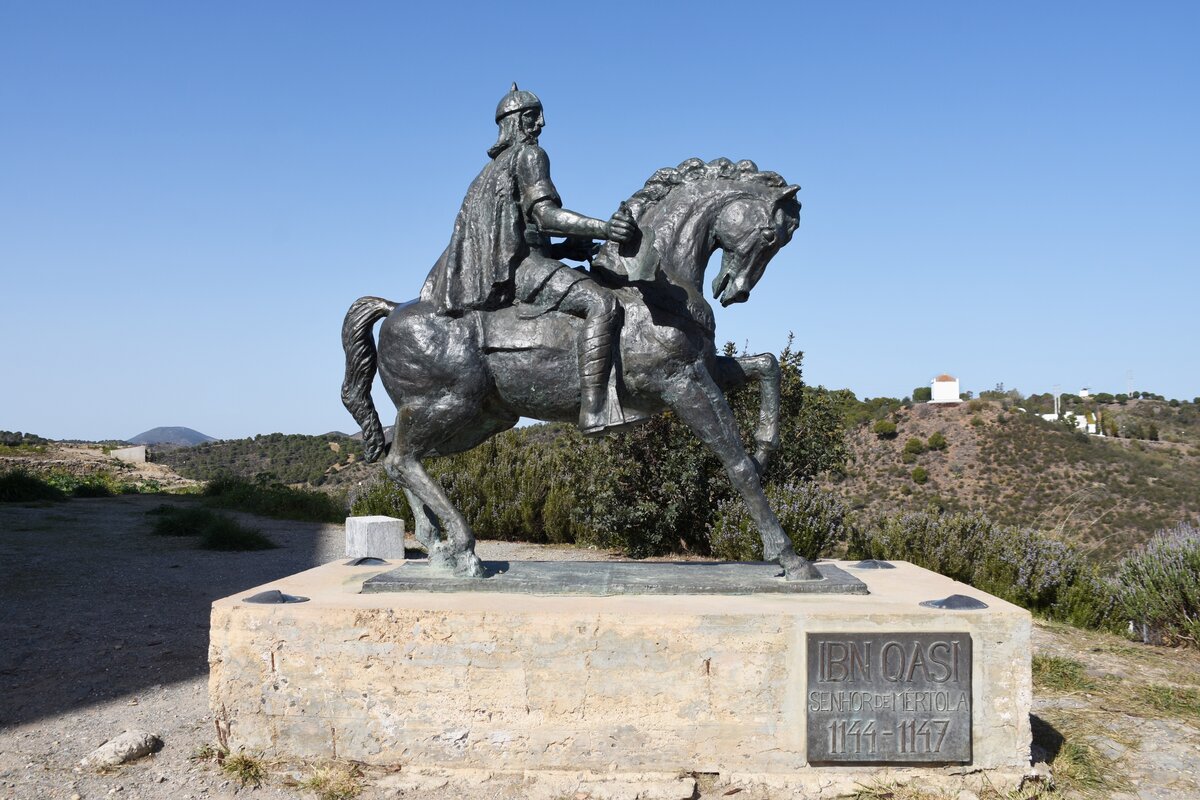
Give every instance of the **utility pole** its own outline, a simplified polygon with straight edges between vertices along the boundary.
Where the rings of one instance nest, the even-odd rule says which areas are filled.
[[[1053,386],[1054,400],[1054,411],[1056,418],[1061,416],[1060,409],[1060,394],[1061,386],[1057,384]]]

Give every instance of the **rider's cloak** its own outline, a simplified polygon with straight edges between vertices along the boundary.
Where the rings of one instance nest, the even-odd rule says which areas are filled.
[[[549,163],[545,152],[535,143],[522,143],[508,147],[487,164],[471,184],[457,216],[450,242],[428,276],[421,292],[421,300],[433,303],[440,314],[460,314],[469,310],[499,308],[513,301],[513,278],[517,265],[531,252],[526,237],[528,211],[538,202],[545,199],[562,203],[549,178]]]

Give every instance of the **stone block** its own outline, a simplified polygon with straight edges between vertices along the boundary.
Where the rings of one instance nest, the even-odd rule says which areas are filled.
[[[129,463],[139,464],[147,462],[147,447],[143,445],[112,449],[109,454],[114,458]]]
[[[347,558],[375,557],[385,559],[405,559],[404,541],[405,533],[403,520],[386,516],[352,516],[347,518],[345,524],[346,546],[345,554]]]
[[[868,784],[879,778],[952,792],[987,785],[1014,789],[1030,767],[1031,621],[1028,611],[903,561],[890,570],[862,570],[837,562],[868,585],[868,595],[629,595],[594,597],[482,593],[360,593],[363,581],[394,566],[350,567],[339,561],[220,600],[213,605],[209,659],[211,707],[229,723],[230,743],[289,758],[343,757],[370,763],[470,774],[482,771],[520,775],[590,772],[607,775],[716,773],[732,785],[788,787],[797,792]],[[970,669],[957,683],[970,697],[970,712],[953,718],[971,727],[968,761],[929,763],[810,763],[808,716],[832,703],[857,704],[854,685],[831,700],[812,681],[854,676],[872,665],[884,681],[915,672],[936,683],[952,669]],[[839,655],[833,669],[814,670],[809,644],[843,636],[863,659]],[[266,588],[309,597],[310,602],[272,606],[246,604],[240,600]],[[920,602],[954,594],[979,598],[988,608],[968,611],[923,607]],[[936,633],[970,637],[971,650],[958,661],[928,638]],[[935,708],[919,691],[898,691],[891,708]],[[836,751],[868,740],[849,727],[831,742]],[[926,728],[896,729],[924,747],[932,738]],[[892,690],[872,688],[876,702]],[[905,647],[884,647],[898,638]]]

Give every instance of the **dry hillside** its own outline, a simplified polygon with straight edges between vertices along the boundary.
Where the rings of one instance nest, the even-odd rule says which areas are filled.
[[[1200,517],[1200,449],[1188,442],[1149,441],[1089,436],[994,402],[974,401],[955,406],[917,405],[891,415],[897,429],[895,437],[878,436],[870,423],[848,432],[853,458],[846,478],[826,480],[825,485],[862,514],[922,509],[932,503],[951,509],[981,509],[998,522],[1056,530],[1068,539],[1090,545],[1099,557],[1117,553],[1145,540],[1156,530]],[[921,448],[907,443],[915,437],[925,448],[935,432],[943,434],[945,449],[904,454]],[[923,484],[913,472],[920,466],[928,476]]]

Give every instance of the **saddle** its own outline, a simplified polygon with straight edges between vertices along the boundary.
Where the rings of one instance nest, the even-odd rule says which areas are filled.
[[[533,317],[524,316],[519,304],[495,310],[477,312],[484,353],[529,351],[531,357],[546,357],[545,352],[552,351],[564,360],[568,360],[577,367],[579,358],[578,345],[579,334],[584,322],[581,318],[555,310],[547,311]],[[654,414],[633,409],[622,398],[629,398],[623,382],[620,344],[614,347],[612,368],[609,375],[605,415],[606,419],[602,433],[615,432],[648,420]],[[535,351],[541,351],[543,355],[535,356]],[[618,329],[617,342],[621,338]]]

